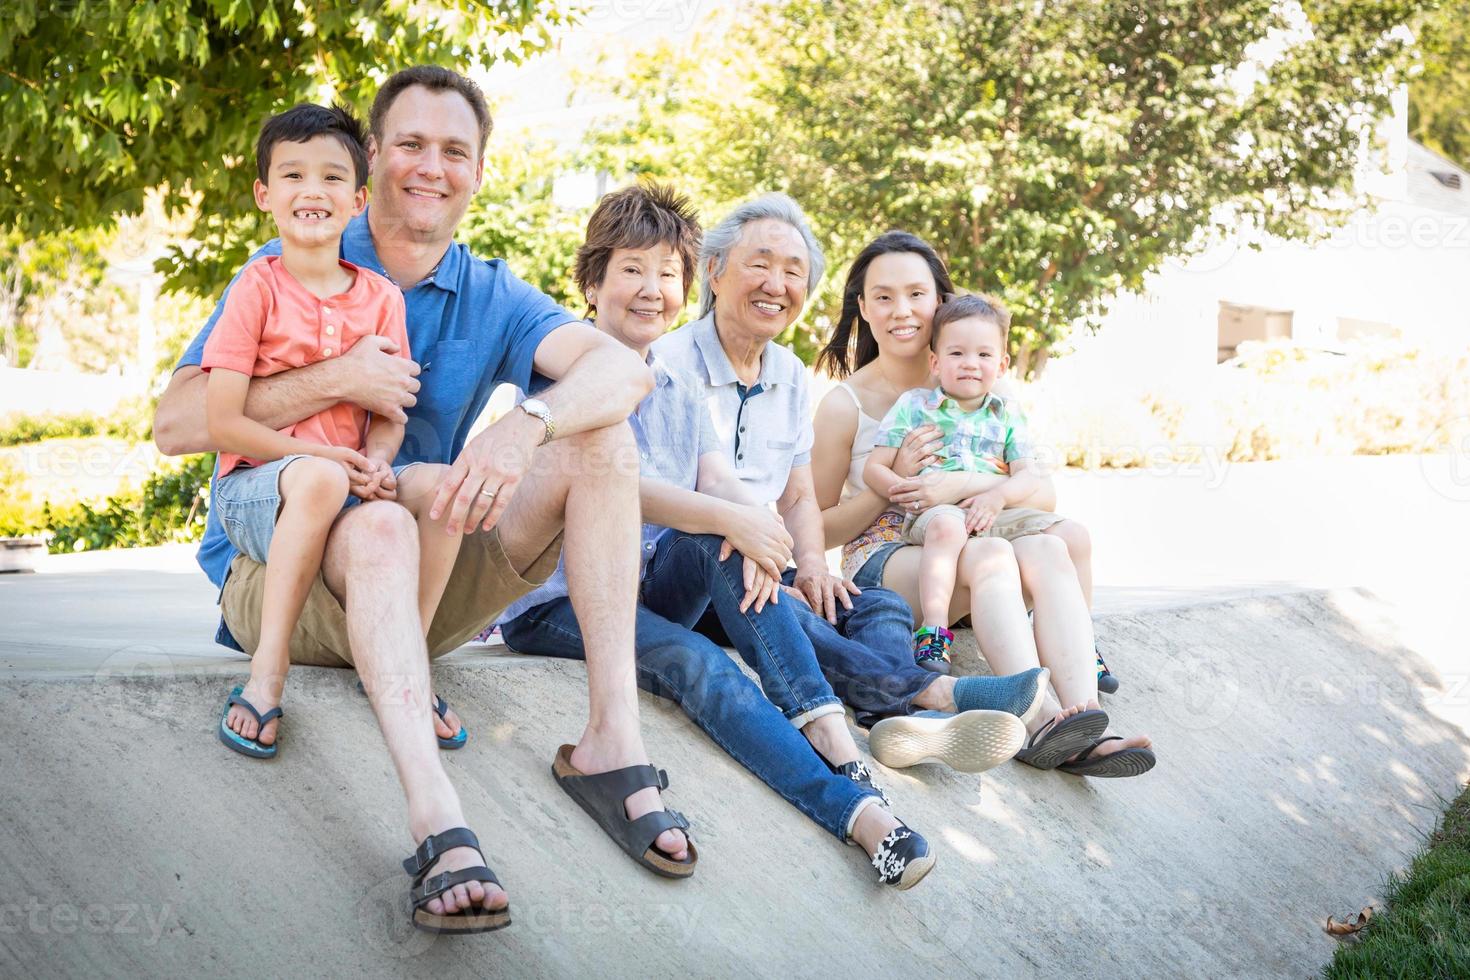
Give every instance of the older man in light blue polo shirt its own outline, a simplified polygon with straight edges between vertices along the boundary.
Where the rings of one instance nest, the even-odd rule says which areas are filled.
[[[1012,691],[1026,688],[1020,678],[948,677],[918,668],[911,655],[912,612],[902,596],[883,588],[860,589],[828,571],[825,554],[825,530],[809,467],[813,434],[806,367],[794,353],[773,341],[799,316],[808,294],[822,276],[825,260],[799,206],[785,195],[770,194],[739,206],[706,236],[702,252],[701,318],[659,338],[653,352],[700,383],[723,451],[748,492],[758,501],[775,505],[793,541],[794,571],[787,571],[798,619],[833,690],[866,721],[925,710],[951,713],[1014,708]],[[697,628],[718,641],[725,641],[718,619],[708,614]]]

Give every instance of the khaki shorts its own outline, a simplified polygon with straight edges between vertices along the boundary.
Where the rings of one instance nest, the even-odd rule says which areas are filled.
[[[1065,519],[1054,513],[1034,509],[1017,508],[1001,510],[989,528],[976,537],[993,537],[1011,541],[1021,537],[1041,533]],[[903,532],[905,540],[910,544],[922,545],[928,525],[934,517],[944,513],[952,513],[964,521],[965,510],[953,504],[941,504],[906,519]]]
[[[498,530],[473,534],[465,539],[428,634],[429,657],[434,658],[454,650],[485,628],[500,612],[544,582],[556,570],[563,540],[559,534],[521,576],[511,567],[499,540]],[[295,665],[353,667],[345,612],[318,572],[290,640],[290,662]],[[258,646],[266,567],[240,554],[234,560],[221,597],[221,610],[230,632],[249,655]],[[416,606],[416,594],[403,597],[409,607]]]

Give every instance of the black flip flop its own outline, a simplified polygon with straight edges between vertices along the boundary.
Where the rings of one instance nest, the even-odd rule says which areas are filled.
[[[402,862],[403,868],[414,880],[409,894],[413,909],[411,919],[415,928],[432,933],[467,934],[492,931],[511,925],[509,907],[494,911],[476,905],[453,913],[435,915],[427,909],[428,902],[458,885],[474,881],[502,886],[491,869],[486,865],[442,873],[426,880],[427,871],[444,852],[457,847],[472,847],[484,858],[476,835],[467,828],[459,827],[426,837],[413,854]]]
[[[633,820],[627,818],[625,804],[628,797],[644,788],[655,787],[662,791],[669,787],[667,773],[650,765],[632,766],[599,774],[585,774],[576,769],[569,760],[575,745],[564,744],[560,747],[552,766],[554,778],[567,794],[573,798],[623,850],[639,864],[659,875],[672,878],[688,878],[694,873],[699,855],[692,840],[688,838],[689,821],[675,810],[653,811]],[[684,861],[677,861],[657,848],[654,843],[660,834],[671,829],[685,831],[689,855]]]
[[[1099,745],[1106,741],[1122,740],[1122,736],[1109,736],[1098,740],[1088,747],[1073,761],[1060,764],[1057,769],[1074,775],[1101,778],[1113,778],[1137,776],[1147,772],[1156,765],[1156,757],[1150,748],[1128,748],[1103,756],[1092,757],[1093,750]]]
[[[1013,758],[1037,769],[1047,770],[1056,768],[1068,759],[1094,745],[1107,729],[1109,722],[1107,714],[1102,709],[1088,709],[1058,722],[1055,718],[1037,731]]]

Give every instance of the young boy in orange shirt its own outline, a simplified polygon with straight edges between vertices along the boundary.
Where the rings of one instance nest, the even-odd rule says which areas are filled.
[[[219,737],[227,747],[255,758],[275,756],[279,705],[289,664],[289,642],[309,590],[319,572],[327,536],[338,515],[360,500],[401,500],[419,519],[421,548],[419,610],[426,630],[456,559],[460,536],[433,529],[427,512],[444,467],[421,464],[393,468],[405,429],[343,402],[277,432],[244,414],[249,380],[346,354],[361,337],[376,335],[390,339],[404,358],[410,357],[402,292],[388,279],[340,259],[342,229],[366,206],[367,159],[361,124],[343,109],[301,104],[265,122],[257,144],[256,204],[275,218],[283,253],[248,264],[230,288],[221,316],[204,349],[201,367],[208,372],[207,412],[210,435],[221,451],[211,500],[234,547],[266,567],[261,628],[248,683],[233,689],[220,720]],[[463,744],[463,729],[449,742]]]

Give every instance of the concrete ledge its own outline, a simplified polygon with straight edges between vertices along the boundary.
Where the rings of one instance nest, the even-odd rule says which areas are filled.
[[[1121,730],[1150,732],[1161,766],[1143,779],[1089,782],[1009,764],[977,778],[926,766],[878,774],[902,816],[939,848],[937,869],[916,891],[900,894],[878,888],[859,850],[843,847],[745,772],[666,703],[643,696],[645,731],[654,760],[672,774],[671,804],[690,815],[704,859],[693,881],[667,882],[637,869],[552,783],[548,764],[558,744],[576,737],[585,714],[584,669],[575,663],[462,650],[437,670],[436,686],[465,716],[470,745],[444,758],[494,866],[512,895],[513,928],[493,935],[449,940],[411,931],[401,910],[407,880],[396,864],[409,850],[400,792],[371,713],[346,672],[302,669],[292,673],[280,759],[259,765],[224,751],[212,734],[229,678],[244,674],[240,663],[208,666],[158,650],[108,657],[94,674],[0,676],[0,782],[6,787],[0,827],[0,974],[291,975],[308,972],[371,976],[648,976],[1091,975],[1251,977],[1312,975],[1332,953],[1320,921],[1375,899],[1386,870],[1403,864],[1470,768],[1465,681],[1397,643],[1393,611],[1363,592],[1348,591],[1249,598],[1102,618],[1098,635],[1125,686],[1106,705]]]

